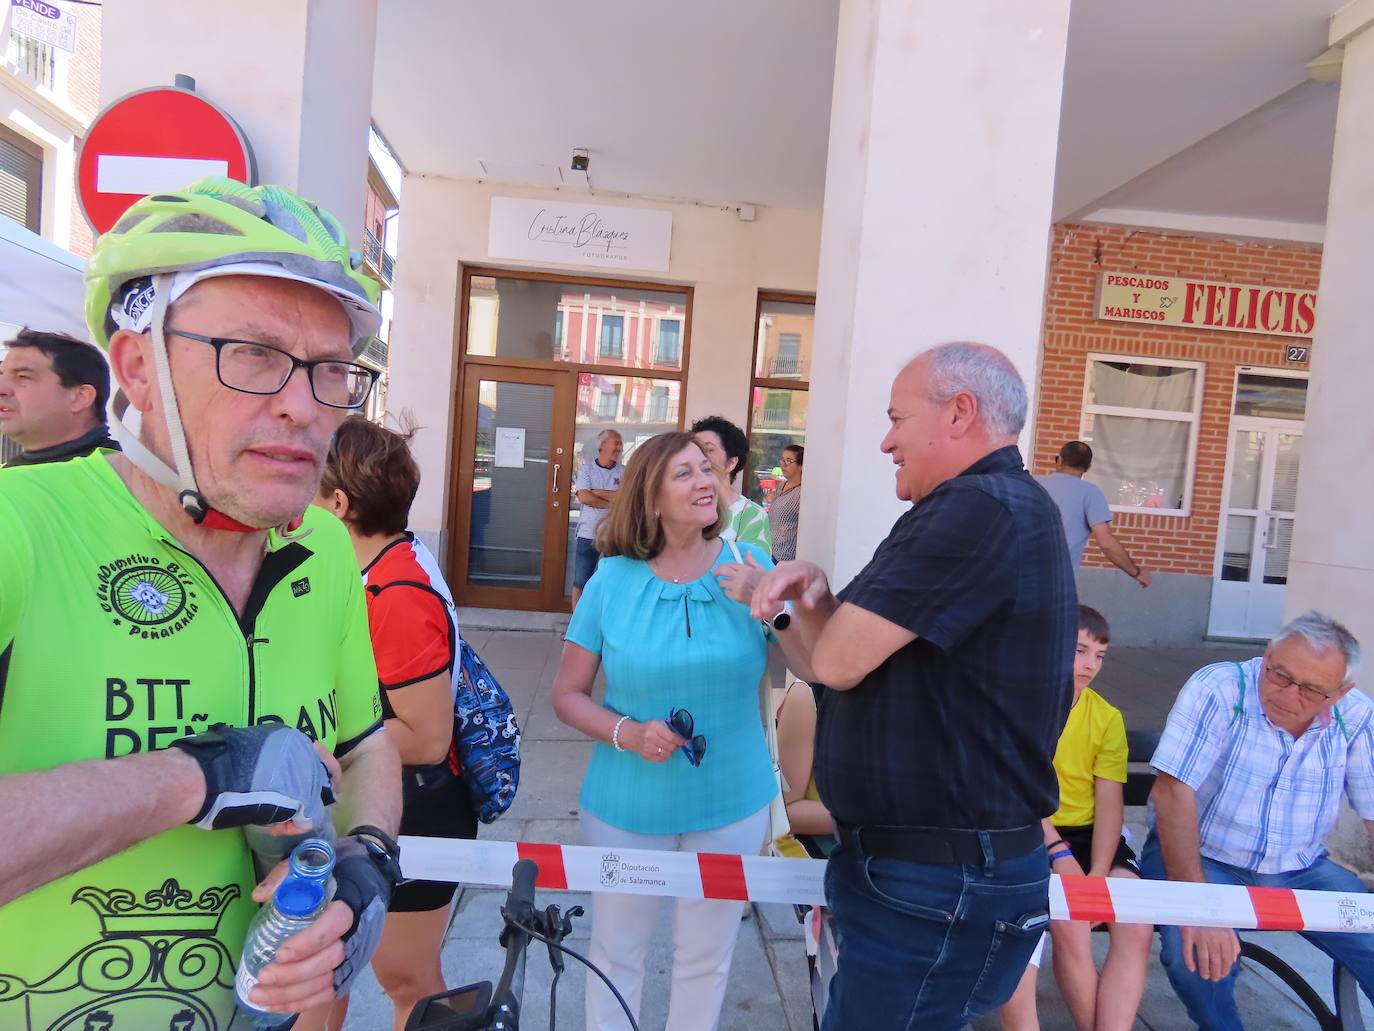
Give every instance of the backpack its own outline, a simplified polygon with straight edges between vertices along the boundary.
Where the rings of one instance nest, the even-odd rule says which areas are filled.
[[[460,639],[458,660],[460,668],[454,711],[454,728],[449,758],[449,767],[463,778],[481,822],[491,823],[507,810],[514,801],[519,782],[521,733],[516,721],[512,702],[480,657],[465,640]]]

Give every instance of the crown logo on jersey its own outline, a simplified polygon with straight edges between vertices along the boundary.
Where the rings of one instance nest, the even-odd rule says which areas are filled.
[[[241,895],[238,884],[207,888],[197,896],[182,887],[176,879],[170,877],[159,888],[147,891],[140,902],[132,891],[121,888],[106,890],[89,886],[78,889],[71,901],[83,901],[94,910],[100,920],[102,937],[164,935],[209,936],[214,934],[228,906]]]

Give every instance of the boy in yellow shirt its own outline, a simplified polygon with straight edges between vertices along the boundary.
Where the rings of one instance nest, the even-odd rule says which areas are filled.
[[[1111,636],[1106,619],[1093,608],[1080,605],[1078,638],[1074,671],[1074,700],[1054,757],[1060,792],[1060,809],[1043,823],[1052,872],[1059,875],[1140,878],[1135,855],[1123,836],[1123,786],[1127,778],[1127,742],[1122,714],[1089,686],[1099,673]],[[1049,924],[1055,977],[1078,1031],[1115,1031],[1132,1028],[1145,985],[1154,929],[1144,924],[1109,924],[1109,949],[1100,979],[1091,952],[1090,925],[1083,921],[1055,921]],[[1006,1031],[1039,1029],[1035,1008],[1035,987],[1038,965],[1032,962],[1011,1001],[1000,1011]]]

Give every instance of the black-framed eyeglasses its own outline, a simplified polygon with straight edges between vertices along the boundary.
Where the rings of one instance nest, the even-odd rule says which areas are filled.
[[[673,708],[666,722],[672,731],[688,741],[679,749],[693,767],[699,767],[705,755],[707,744],[705,736],[694,734],[694,721],[690,712],[681,708]]]
[[[256,341],[215,337],[168,328],[165,333],[204,343],[215,348],[218,380],[227,388],[248,394],[271,395],[281,391],[298,368],[305,368],[314,398],[322,405],[343,409],[358,409],[364,404],[379,373],[361,364],[333,359],[302,360],[279,348]]]
[[[1335,696],[1313,685],[1300,682],[1274,666],[1266,660],[1264,664],[1264,672],[1274,684],[1281,688],[1296,686],[1301,697],[1305,700],[1313,703],[1324,702],[1331,702]]]

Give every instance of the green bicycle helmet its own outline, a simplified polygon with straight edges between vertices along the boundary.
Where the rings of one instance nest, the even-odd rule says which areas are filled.
[[[130,461],[162,485],[176,492],[186,515],[206,527],[244,532],[259,530],[213,509],[197,487],[170,370],[163,325],[168,306],[200,279],[234,274],[300,281],[326,291],[342,305],[350,321],[353,355],[359,355],[380,328],[379,285],[360,271],[362,258],[349,252],[346,235],[336,218],[291,191],[275,185],[253,187],[225,178],[205,178],[181,190],[142,197],[96,244],[85,271],[85,317],[95,343],[108,350],[111,335],[122,328],[150,335],[174,462],[170,466],[139,441],[136,412],[126,421],[129,401],[118,391],[110,403],[110,428]],[[292,527],[278,527],[285,535]]]
[[[85,270],[85,316],[96,345],[106,347],[118,324],[115,308],[126,300],[126,286],[147,277],[178,272],[236,274],[248,272],[301,281],[320,287],[335,296],[346,309],[354,330],[353,353],[359,355],[380,327],[379,284],[360,271],[362,258],[350,254],[344,229],[334,217],[281,185],[251,187],[227,178],[205,178],[177,192],[152,195],[137,201],[111,230],[99,238]]]

